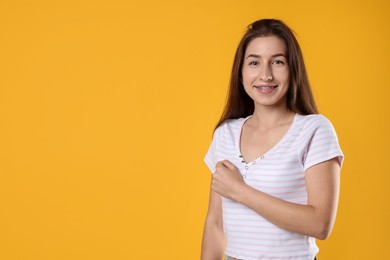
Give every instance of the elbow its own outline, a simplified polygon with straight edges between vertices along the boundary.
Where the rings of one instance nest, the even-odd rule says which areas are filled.
[[[327,223],[320,223],[322,224],[318,225],[318,229],[317,229],[315,234],[314,237],[319,240],[325,240],[330,236],[332,229],[333,226],[331,224]]]
[[[321,240],[325,240],[330,236],[330,232],[328,231],[323,231],[319,233],[315,236],[316,239]]]

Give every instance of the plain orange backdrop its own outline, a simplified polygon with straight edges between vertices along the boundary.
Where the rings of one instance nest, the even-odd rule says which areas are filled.
[[[235,48],[247,25],[260,18],[280,18],[294,29],[301,44],[315,95],[321,112],[331,120],[337,131],[346,158],[341,175],[342,185],[338,216],[332,235],[328,240],[319,242],[320,250],[319,259],[386,259],[389,242],[389,127],[389,49],[390,3],[384,0],[312,1],[297,0],[257,1],[158,0],[144,1],[0,1],[0,260],[95,259],[199,259],[203,223],[207,208],[210,174],[203,160],[211,139],[212,131],[223,107]]]

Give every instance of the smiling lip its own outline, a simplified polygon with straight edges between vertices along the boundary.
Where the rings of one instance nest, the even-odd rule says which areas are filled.
[[[278,86],[279,85],[261,85],[259,86],[254,86],[254,88],[261,93],[265,94],[269,94],[273,92]]]

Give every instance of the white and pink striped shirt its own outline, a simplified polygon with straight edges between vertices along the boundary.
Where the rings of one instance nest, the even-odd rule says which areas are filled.
[[[274,147],[254,161],[246,163],[242,161],[240,150],[240,139],[242,127],[245,121],[251,117],[228,120],[216,129],[209,149],[204,159],[211,172],[215,172],[216,163],[226,159],[233,163],[240,171],[248,185],[278,198],[295,203],[307,204],[307,192],[305,182],[305,171],[312,166],[330,159],[337,157],[341,166],[344,158],[334,128],[328,119],[318,114],[304,116],[296,114],[290,127],[285,135]],[[313,259],[319,250],[313,238],[288,231],[273,224],[249,208],[230,199],[222,198],[224,231],[227,238],[226,254],[235,258],[248,260],[267,259]]]

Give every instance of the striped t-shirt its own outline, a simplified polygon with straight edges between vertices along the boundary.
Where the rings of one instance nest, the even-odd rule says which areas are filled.
[[[318,114],[304,116],[296,114],[291,125],[286,133],[275,146],[252,162],[244,162],[240,152],[240,139],[242,127],[245,121],[251,117],[228,120],[216,129],[209,149],[204,159],[213,174],[215,170],[216,162],[227,159],[238,168],[247,184],[252,187],[275,197],[291,202],[301,204],[307,204],[307,192],[305,182],[305,171],[312,166],[338,156],[340,166],[342,165],[343,157],[334,128],[328,119]],[[227,238],[226,254],[235,258],[248,260],[263,259],[313,259],[319,250],[314,238],[288,231],[273,224],[246,206],[229,199],[222,198],[223,221],[225,234]]]

